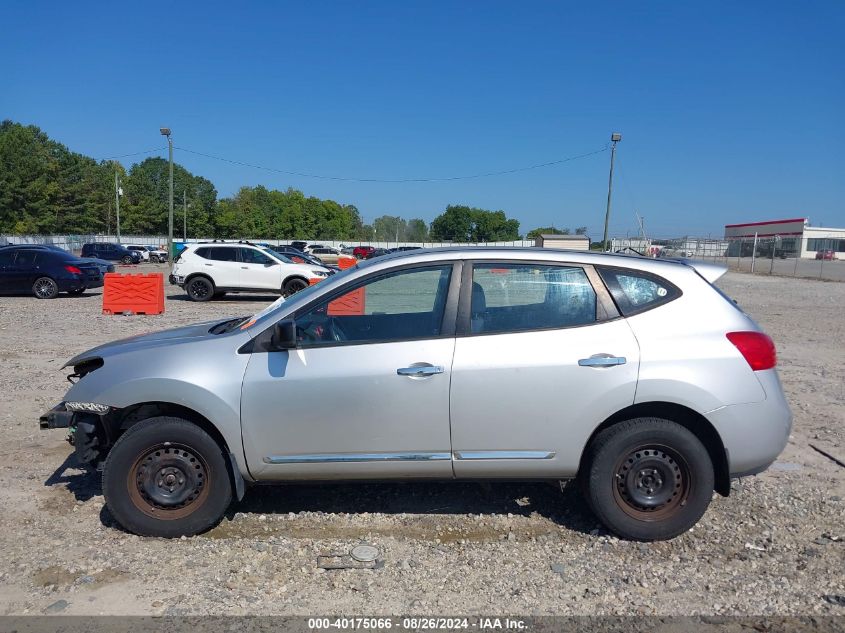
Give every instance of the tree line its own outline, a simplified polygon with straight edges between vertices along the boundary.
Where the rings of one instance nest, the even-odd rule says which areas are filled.
[[[0,233],[21,234],[114,234],[116,229],[115,174],[123,193],[120,199],[120,233],[131,234],[162,235],[168,233],[169,167],[166,159],[153,156],[126,168],[116,160],[98,160],[70,150],[33,125],[27,126],[8,120],[0,122]],[[232,197],[219,198],[213,183],[174,163],[175,237],[183,236],[182,196],[187,203],[187,237],[348,240],[353,241],[444,241],[467,242],[520,240],[519,220],[508,218],[503,210],[492,211],[461,205],[450,205],[429,224],[419,218],[406,219],[398,215],[383,215],[367,225],[356,206],[310,196],[292,188],[282,191],[259,186],[240,188]],[[530,230],[529,239],[541,233],[569,232],[551,227]]]

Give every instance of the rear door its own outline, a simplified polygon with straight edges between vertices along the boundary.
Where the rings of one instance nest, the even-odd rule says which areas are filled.
[[[9,294],[13,292],[12,275],[11,267],[14,259],[14,251],[7,249],[0,249],[0,294]]]
[[[29,292],[36,278],[42,276],[38,266],[39,252],[38,250],[21,249],[16,252],[12,263],[9,268],[8,278],[13,292]]]
[[[199,272],[203,272],[211,277],[216,287],[221,288],[240,288],[240,265],[237,247],[223,246],[208,247],[206,258],[202,260]]]
[[[622,318],[593,267],[543,262],[476,262],[465,270],[450,400],[455,477],[560,477],[575,474],[583,447],[594,428],[609,416],[634,402],[639,362],[638,344],[627,322]]]

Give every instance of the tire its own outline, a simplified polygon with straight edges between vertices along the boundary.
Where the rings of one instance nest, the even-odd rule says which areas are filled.
[[[56,282],[52,278],[46,277],[37,278],[32,287],[32,291],[35,297],[39,299],[53,299],[57,297],[59,293],[59,288]]]
[[[210,300],[215,294],[214,284],[209,278],[202,276],[198,276],[190,279],[185,287],[186,292],[189,298],[194,301],[202,302]]]
[[[103,471],[103,493],[110,512],[125,529],[138,535],[171,538],[198,534],[217,524],[232,501],[232,487],[224,451],[207,432],[194,424],[180,418],[162,416],[144,420],[129,428],[117,441],[109,453]]]
[[[619,423],[599,433],[587,449],[583,484],[588,503],[595,514],[607,528],[623,538],[638,541],[652,541],[672,539],[691,528],[706,511],[714,491],[714,469],[707,449],[691,431],[672,421],[656,418],[637,418]]]
[[[150,257],[149,261],[152,263],[160,263],[159,257],[156,255],[150,255]]]
[[[122,258],[122,263],[127,265],[132,264],[133,261],[131,256],[126,256]]]
[[[304,279],[295,277],[288,280],[284,283],[282,290],[282,294],[284,297],[288,297],[308,287],[308,282]]]

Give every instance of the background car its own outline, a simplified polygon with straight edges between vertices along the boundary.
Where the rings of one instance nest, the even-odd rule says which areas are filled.
[[[305,241],[292,241],[289,246],[290,246],[300,251],[305,251],[307,244]]]
[[[815,258],[817,260],[836,260],[836,252],[833,250],[821,250],[816,253]]]
[[[132,251],[137,251],[141,256],[143,261],[147,261],[153,263],[159,263],[167,261],[168,257],[166,251],[160,248],[150,245],[123,245],[128,249]]]
[[[371,246],[357,246],[353,248],[353,255],[357,258],[362,259],[366,259],[369,254],[375,249]]]
[[[318,266],[325,266],[325,264],[320,258],[291,247],[289,246],[270,246],[269,249],[290,259],[293,263],[302,264],[312,264]]]
[[[57,297],[60,292],[66,292],[70,294],[81,294],[87,289],[103,286],[103,275],[98,264],[79,258],[61,249],[36,246],[15,246],[0,249],[0,294],[31,294],[40,299],[51,299]]]
[[[214,242],[188,245],[175,261],[172,273],[169,277],[170,283],[182,287],[192,301],[206,301],[229,292],[272,292],[290,296],[329,276],[329,271],[323,267],[310,264],[289,263],[287,258],[283,259],[271,249],[259,247],[249,243],[234,243]]]
[[[330,247],[320,246],[309,250],[310,254],[318,258],[326,264],[336,265],[342,254],[338,249]]]
[[[388,249],[380,248],[373,248],[363,259],[371,259],[385,255],[389,253]]]
[[[82,246],[81,257],[94,257],[105,260],[112,261],[117,261],[126,264],[139,264],[142,260],[142,255],[137,251],[133,251],[119,244],[113,243],[87,243]]]

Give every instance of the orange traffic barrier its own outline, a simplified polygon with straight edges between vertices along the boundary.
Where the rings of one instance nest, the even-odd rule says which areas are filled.
[[[342,270],[350,268],[356,265],[358,261],[354,256],[349,256],[343,255],[338,258],[337,266]]]
[[[129,313],[150,315],[163,313],[165,309],[164,294],[164,277],[162,273],[139,274],[106,273],[104,283],[102,314],[116,314]]]
[[[327,316],[340,316],[363,315],[365,312],[366,299],[365,286],[357,289],[353,290],[330,302],[327,307]]]

